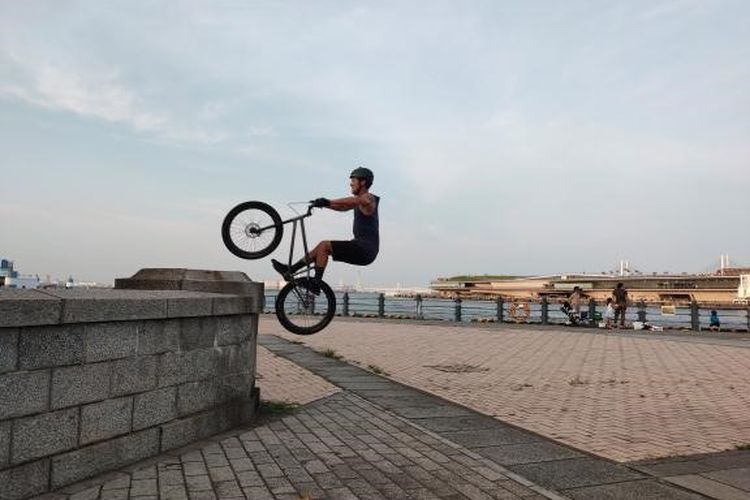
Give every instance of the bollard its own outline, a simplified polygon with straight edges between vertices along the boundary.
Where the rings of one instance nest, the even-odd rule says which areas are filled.
[[[417,294],[415,299],[416,303],[416,315],[417,319],[423,319],[422,301],[423,301],[421,294]]]
[[[461,303],[462,303],[461,299],[457,297],[455,300],[455,316],[454,318],[455,322],[461,322],[462,320],[462,312]]]
[[[378,316],[382,319],[385,315],[385,297],[383,293],[380,293],[378,299]]]
[[[638,321],[644,323],[647,321],[646,307],[645,303],[642,299],[638,305],[638,309],[637,313]]]
[[[693,300],[690,305],[691,321],[691,327],[693,331],[700,331],[700,326],[699,311],[697,301]]]
[[[345,316],[349,316],[349,304],[350,298],[348,292],[343,293],[343,308],[342,315]]]
[[[750,305],[748,305],[746,313],[747,313],[747,328],[749,334],[750,332]]]
[[[497,319],[498,323],[502,323],[504,320],[503,301],[502,297],[500,297],[496,300],[497,310]]]
[[[541,299],[541,323],[546,326],[549,322],[549,305],[547,297],[546,296]]]
[[[593,298],[589,300],[588,309],[589,323],[592,325],[597,326],[596,317],[596,302]]]

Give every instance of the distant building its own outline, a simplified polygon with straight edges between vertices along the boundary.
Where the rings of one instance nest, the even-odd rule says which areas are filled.
[[[13,261],[5,259],[0,259],[0,287],[24,289],[27,288],[31,289],[39,287],[40,280],[38,276],[26,275],[22,275],[15,271]]]

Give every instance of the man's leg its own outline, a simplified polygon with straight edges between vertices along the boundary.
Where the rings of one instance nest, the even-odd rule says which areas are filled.
[[[285,277],[292,275],[301,269],[313,263],[315,267],[315,279],[321,279],[325,268],[327,265],[329,256],[332,251],[330,241],[321,241],[304,257],[290,266],[274,260],[272,262],[274,269]]]
[[[623,327],[624,327],[625,320],[626,306],[624,305],[622,306],[621,307],[620,326]]]

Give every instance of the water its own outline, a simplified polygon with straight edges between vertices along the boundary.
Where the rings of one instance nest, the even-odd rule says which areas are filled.
[[[660,306],[646,306],[647,321],[655,325],[674,328],[687,328],[691,327],[690,306],[676,306],[674,315],[662,315]],[[748,329],[747,309],[723,309],[713,307],[699,309],[701,328],[708,329],[710,309],[717,309],[723,329]],[[450,321],[455,320],[455,300],[448,299],[424,298],[422,304],[422,314],[424,319]],[[464,300],[461,305],[461,322],[485,319],[497,319],[497,305],[495,301]],[[378,293],[349,292],[349,315],[378,315]],[[416,299],[410,298],[385,297],[385,315],[403,315],[411,317],[417,317]],[[549,322],[563,324],[567,318],[557,303],[550,303],[548,310]],[[541,304],[532,302],[528,323],[541,323]],[[277,291],[269,289],[266,294],[266,312],[273,312],[274,304]],[[626,313],[626,319],[630,322],[638,320],[638,307],[631,304]],[[343,310],[343,293],[336,291],[337,303],[337,313],[341,314]],[[512,303],[506,301],[503,305],[503,316],[506,321],[511,321],[509,310]],[[597,311],[601,313],[604,307],[597,304]],[[588,311],[587,306],[583,306],[581,311]]]

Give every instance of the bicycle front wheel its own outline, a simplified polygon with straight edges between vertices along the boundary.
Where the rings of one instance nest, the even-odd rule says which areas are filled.
[[[277,316],[283,327],[292,333],[299,335],[310,335],[318,332],[327,326],[334,317],[336,309],[336,297],[331,288],[324,282],[320,281],[320,295],[315,295],[311,290],[313,283],[313,278],[300,278],[287,283],[281,290],[276,299],[275,307]]]
[[[283,231],[283,223],[277,211],[268,204],[257,201],[249,201],[240,204],[231,209],[224,219],[221,230],[223,242],[229,251],[240,258],[249,259],[257,259],[267,256],[276,249],[282,239]]]

